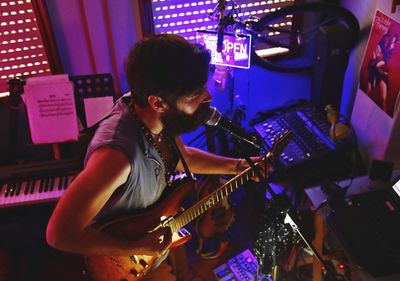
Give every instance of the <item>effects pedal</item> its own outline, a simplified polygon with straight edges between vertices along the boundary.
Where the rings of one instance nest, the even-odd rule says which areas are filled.
[[[255,257],[249,249],[248,249],[228,260],[228,262],[219,266],[213,270],[214,274],[219,281],[253,281],[257,280],[264,281],[268,281],[268,278],[257,278],[258,267],[258,263]]]

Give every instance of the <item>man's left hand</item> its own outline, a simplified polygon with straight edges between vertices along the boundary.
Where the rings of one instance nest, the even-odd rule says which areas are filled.
[[[255,157],[250,157],[250,160],[255,164],[257,169],[260,173],[263,178],[267,177],[269,173],[273,171],[273,168],[271,164],[267,161],[267,157],[263,156],[257,156]],[[238,174],[245,170],[250,166],[246,159],[239,159],[238,162],[236,169]],[[256,174],[256,175],[250,178],[254,181],[257,182],[261,181],[260,180],[259,175]]]

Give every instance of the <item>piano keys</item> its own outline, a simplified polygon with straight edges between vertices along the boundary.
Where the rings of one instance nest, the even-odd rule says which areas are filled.
[[[15,206],[22,204],[38,203],[51,201],[59,199],[63,194],[68,186],[76,175],[62,175],[51,177],[23,180],[15,180],[3,183],[0,188],[0,208]]]
[[[74,159],[68,159],[66,160],[51,161],[39,163],[19,165],[0,168],[0,208],[4,208],[23,205],[28,205],[47,202],[56,201],[62,196],[69,185],[77,175],[81,169],[80,163]]]

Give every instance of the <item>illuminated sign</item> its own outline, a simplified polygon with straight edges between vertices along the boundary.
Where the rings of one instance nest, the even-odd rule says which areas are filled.
[[[212,31],[208,31],[198,30],[196,38],[197,38],[197,43],[203,45],[210,51],[211,55],[211,64],[227,66],[241,68],[250,69],[251,35],[239,35],[239,36],[232,34],[224,33],[223,40],[222,51],[217,53],[217,45],[218,37],[217,32]]]

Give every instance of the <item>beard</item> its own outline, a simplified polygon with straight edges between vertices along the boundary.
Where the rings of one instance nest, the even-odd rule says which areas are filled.
[[[209,116],[210,103],[202,103],[198,108],[193,114],[188,114],[183,112],[179,110],[175,107],[171,107],[170,110],[161,116],[161,120],[166,131],[172,135],[176,136],[182,134],[188,133],[194,131],[206,122]]]

